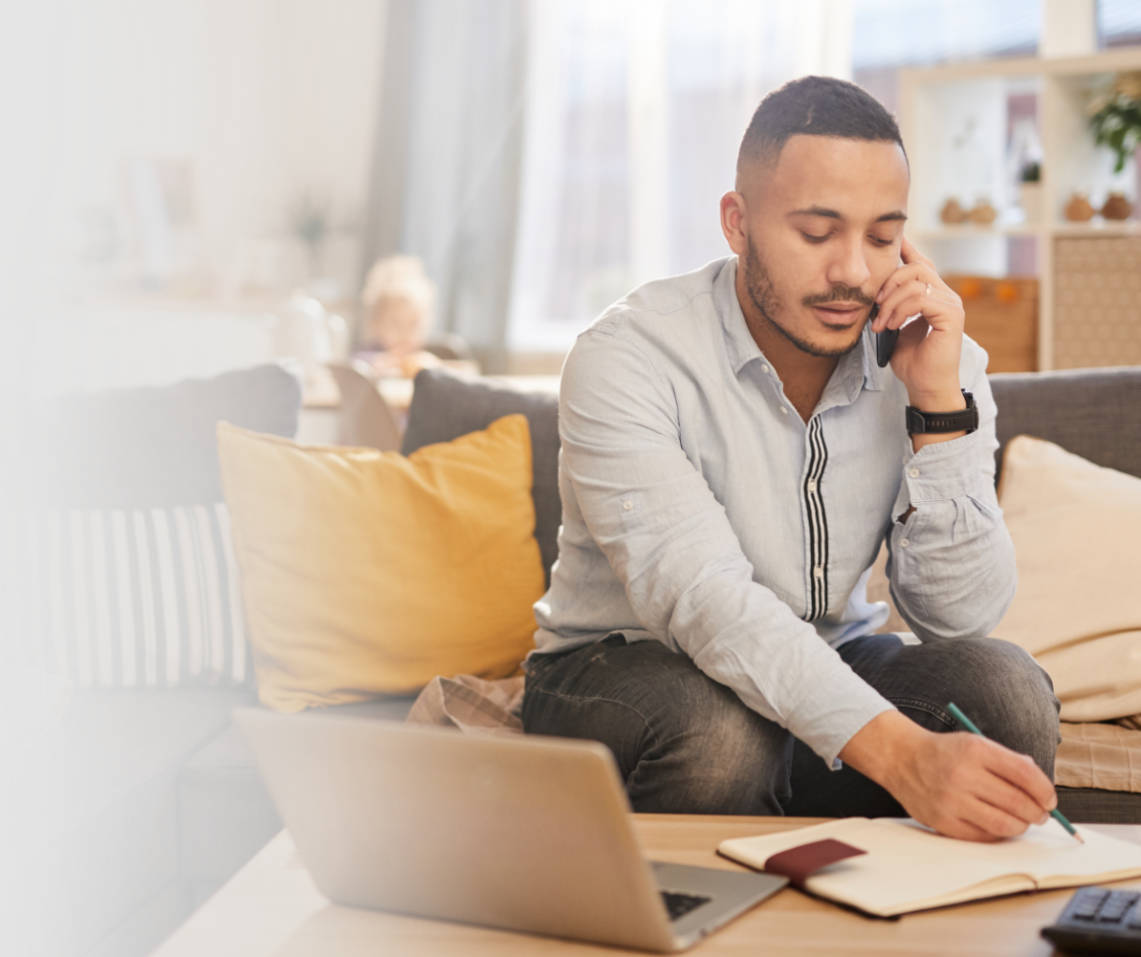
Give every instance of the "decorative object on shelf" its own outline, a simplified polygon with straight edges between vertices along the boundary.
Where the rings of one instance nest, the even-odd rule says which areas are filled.
[[[1020,292],[1019,287],[1016,283],[1009,280],[1000,280],[996,285],[994,291],[995,297],[1000,303],[1008,305],[1015,303],[1020,297]]]
[[[1114,173],[1121,173],[1141,141],[1141,71],[1117,74],[1108,90],[1104,90],[1089,103],[1090,124],[1094,134],[1095,143],[1109,147],[1115,155]]]
[[[1088,222],[1095,213],[1095,209],[1090,203],[1088,198],[1083,192],[1073,192],[1069,198],[1064,208],[1064,217],[1071,222]]]
[[[1105,219],[1119,221],[1128,219],[1132,212],[1133,206],[1124,193],[1117,191],[1111,191],[1101,208],[1100,212]]]
[[[344,323],[340,316],[331,324],[326,310],[318,300],[299,291],[290,296],[276,311],[274,330],[275,353],[278,357],[297,360],[300,364],[304,382],[311,387],[321,379],[323,366],[335,357],[335,350],[347,346],[347,331],[341,333],[338,322]]]
[[[946,200],[941,209],[940,214],[941,221],[946,224],[960,224],[967,221],[967,212],[958,201],[955,197],[951,197]]]
[[[1025,164],[1020,170],[1019,193],[1019,204],[1023,212],[1025,223],[1033,225],[1039,223],[1042,219],[1042,207],[1041,164],[1035,160]]]
[[[314,199],[311,195],[305,194],[291,211],[291,224],[294,233],[306,249],[309,278],[315,278],[320,275],[322,265],[321,261],[323,248],[330,226],[330,217],[327,205]]]
[[[1038,132],[1036,115],[1023,115],[1014,122],[1007,150],[1006,164],[1013,192],[1015,222],[1019,217],[1024,223],[1035,224],[1042,219],[1040,205],[1040,183],[1043,152]]]
[[[982,283],[979,278],[972,276],[964,276],[959,279],[954,287],[960,296],[966,301],[978,298],[982,292]]]
[[[997,211],[987,198],[979,198],[966,216],[970,221],[979,225],[989,226],[994,222],[997,216]]]

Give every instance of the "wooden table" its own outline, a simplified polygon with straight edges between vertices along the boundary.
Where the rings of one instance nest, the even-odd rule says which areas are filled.
[[[331,957],[382,954],[481,957],[551,954],[614,956],[624,950],[336,906],[320,895],[301,864],[287,831],[281,832],[155,952],[155,957],[302,957]],[[1049,955],[1053,950],[1037,931],[1056,917],[1073,891],[1065,890],[1010,896],[887,920],[864,917],[790,889],[783,890],[696,946],[695,955],[916,955]],[[686,863],[736,868],[713,851],[722,839],[818,823],[817,819],[659,815],[634,815],[635,827],[649,857]],[[1084,825],[1134,841],[1141,845],[1141,825]],[[1113,885],[1141,889],[1141,879]]]

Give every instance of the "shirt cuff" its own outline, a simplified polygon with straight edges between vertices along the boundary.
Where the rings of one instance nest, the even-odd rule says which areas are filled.
[[[992,437],[980,430],[954,439],[925,446],[903,460],[903,480],[892,514],[897,517],[912,506],[948,501],[968,494],[983,498],[993,493],[994,451],[996,446]]]
[[[852,737],[878,715],[896,708],[877,691],[853,673],[853,680],[829,699],[842,703],[814,715],[806,720],[800,719],[789,722],[789,730],[819,755],[833,771],[843,767],[838,755]]]

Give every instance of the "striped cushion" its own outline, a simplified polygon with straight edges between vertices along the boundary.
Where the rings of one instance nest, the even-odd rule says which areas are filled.
[[[223,419],[252,430],[286,436],[295,434],[301,402],[300,380],[291,371],[274,363],[163,385],[55,395],[27,405],[0,438],[0,624],[0,669],[15,667],[50,671],[77,686],[135,688],[176,685],[253,684],[227,518],[221,489],[216,446],[216,424]]]
[[[23,566],[13,570],[22,583],[24,634],[40,638],[31,644],[43,658],[35,664],[79,687],[145,687],[212,684],[243,684],[252,680],[227,508],[224,504],[137,508],[40,510],[22,519]]]

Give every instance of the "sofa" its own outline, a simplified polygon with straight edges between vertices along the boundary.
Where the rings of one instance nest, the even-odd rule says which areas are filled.
[[[31,901],[21,920],[29,954],[129,955],[147,953],[264,844],[281,824],[257,773],[252,755],[229,718],[234,707],[257,701],[252,667],[235,668],[239,653],[232,650],[215,671],[181,682],[138,682],[130,688],[90,679],[79,689],[41,678],[37,662],[27,662],[29,714],[50,714],[24,751],[39,755],[28,775],[27,802],[42,812],[20,859]],[[76,446],[57,461],[50,493],[32,487],[32,498],[85,495],[79,504],[162,507],[174,501],[216,505],[221,499],[212,424],[223,418],[247,428],[287,436],[295,432],[301,393],[295,378],[277,366],[267,366],[151,392],[144,390],[94,400],[115,424],[110,440],[103,420],[91,414],[76,422],[55,421],[52,441],[69,434]],[[992,376],[1003,446],[1015,435],[1030,432],[1099,464],[1141,477],[1141,367]],[[517,391],[505,383],[461,378],[437,369],[419,372],[401,449],[404,454],[478,430],[509,413],[523,413],[531,431],[535,534],[545,576],[556,558],[559,522],[557,400],[553,394]],[[1141,792],[1092,787],[1060,787],[1060,808],[1075,821],[1141,822]],[[414,691],[323,709],[323,713],[403,720],[417,698]],[[116,466],[96,482],[91,480],[109,460]]]
[[[1098,466],[1141,478],[1141,366],[1045,372],[991,374],[990,380],[998,408],[997,479],[1001,485],[1004,459],[1013,438],[1028,435],[1050,442]],[[485,426],[496,417],[519,411],[528,416],[534,448],[535,533],[547,570],[557,556],[556,540],[561,514],[557,482],[557,398],[552,395],[521,394],[493,384],[466,382],[432,369],[418,374],[403,452],[407,453],[428,443],[445,441]],[[1141,722],[1132,727],[1104,722],[1064,723],[1059,759],[1059,806],[1071,820],[1092,823],[1141,823]],[[431,689],[433,700],[422,700],[416,718],[462,728],[485,726],[488,713],[498,717],[513,700],[505,690],[484,684],[447,682]],[[869,579],[869,596],[892,604],[881,571],[880,580]],[[1067,554],[1050,561],[1062,568],[1081,563],[1081,554]],[[1131,658],[1135,673],[1140,662],[1141,633],[1135,634]],[[1141,614],[1133,618],[1133,628],[1141,627]],[[1133,556],[1141,546],[1132,542]]]
[[[7,599],[0,607],[7,634],[5,665],[14,692],[4,695],[6,767],[19,769],[4,792],[19,823],[6,855],[24,907],[13,908],[4,931],[10,954],[144,954],[273,832],[272,812],[254,786],[234,787],[233,778],[251,774],[243,755],[233,760],[223,739],[234,707],[257,699],[241,630],[239,604],[221,509],[214,436],[214,420],[224,417],[266,432],[289,436],[296,432],[302,392],[296,376],[279,365],[269,364],[167,386],[100,390],[47,397],[25,409],[5,472],[16,495],[5,495],[3,555]]]

